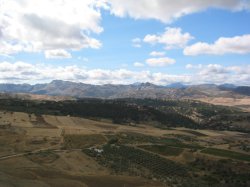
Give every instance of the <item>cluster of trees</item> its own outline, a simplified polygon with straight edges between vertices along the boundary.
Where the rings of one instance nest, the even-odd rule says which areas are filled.
[[[138,170],[142,170],[141,176],[143,174],[143,167],[150,172],[149,175],[162,179],[172,176],[180,176],[184,177],[188,175],[187,170],[183,165],[177,163],[167,159],[161,157],[156,154],[150,153],[133,147],[121,145],[118,146],[106,144],[108,145],[103,146],[103,152],[101,155],[93,150],[84,150],[85,153],[93,157],[96,157],[97,161],[101,164],[109,167],[118,173],[123,172],[128,172],[132,167],[136,167]]]

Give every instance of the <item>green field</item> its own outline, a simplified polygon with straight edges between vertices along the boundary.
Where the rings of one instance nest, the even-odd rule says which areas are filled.
[[[201,133],[197,131],[191,130],[181,130],[181,131],[189,133],[196,136],[208,136],[205,134]]]
[[[195,144],[196,143],[190,144],[182,143],[180,140],[171,138],[163,138],[161,142],[168,146],[179,148],[195,149],[196,150],[202,149],[205,147],[199,146],[201,145]]]
[[[245,154],[231,151],[219,149],[213,148],[207,148],[203,150],[200,152],[213,155],[218,156],[230,158],[240,160],[246,161],[250,161],[250,155]]]
[[[116,174],[124,172],[134,173],[135,170],[139,172],[140,170],[140,175],[149,177],[150,176],[154,176],[160,179],[163,179],[172,176],[186,176],[187,172],[186,167],[183,165],[165,158],[159,156],[155,154],[144,151],[133,147],[121,145],[117,146],[111,145],[104,145],[103,148],[103,152],[101,155],[93,150],[89,149],[84,149],[83,152],[92,157],[96,159],[98,163],[105,166],[111,168]],[[143,172],[142,168],[146,169],[149,172],[145,173]]]
[[[183,149],[181,148],[172,147],[164,145],[142,145],[144,146],[140,146],[138,147],[155,153],[156,153],[166,156],[178,156],[182,153]]]

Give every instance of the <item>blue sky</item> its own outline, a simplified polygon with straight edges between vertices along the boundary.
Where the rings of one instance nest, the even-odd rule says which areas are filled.
[[[135,2],[131,0],[83,0],[71,0],[38,1],[24,0],[20,3],[16,0],[0,0],[0,4],[4,5],[0,9],[0,83],[42,83],[57,79],[94,84],[129,84],[135,82],[151,82],[156,84],[165,85],[175,82],[182,82],[186,84],[194,84],[213,83],[217,84],[230,83],[241,85],[250,85],[250,0],[211,0],[199,1],[189,0],[184,3],[179,3],[168,0],[155,0],[152,6],[149,0],[139,0]]]

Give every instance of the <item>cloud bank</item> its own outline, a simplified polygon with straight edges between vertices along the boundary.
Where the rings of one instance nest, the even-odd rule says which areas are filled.
[[[204,54],[216,55],[233,54],[245,54],[250,53],[250,34],[247,35],[237,36],[230,38],[222,37],[217,40],[212,44],[205,43],[203,42],[199,42],[187,47],[184,49],[184,53],[185,55],[194,56]]]
[[[107,70],[109,69],[88,69],[83,67],[73,66],[50,66],[43,64],[32,64],[24,62],[17,62],[13,63],[7,62],[0,62],[0,83],[40,83],[49,82],[53,80],[64,80],[94,84],[129,84],[137,82],[149,82],[160,85],[165,85],[176,82],[180,82],[188,84],[194,84],[211,83],[222,84],[226,82],[235,84],[250,85],[250,65],[242,66],[224,66],[217,64],[201,65],[195,65],[189,64],[186,66],[190,71],[194,71],[194,73],[180,75],[146,71],[133,71],[125,69]]]

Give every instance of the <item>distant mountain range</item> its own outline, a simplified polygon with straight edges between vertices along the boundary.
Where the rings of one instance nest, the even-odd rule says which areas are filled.
[[[66,96],[78,98],[103,98],[107,99],[122,98],[149,98],[170,99],[191,98],[214,97],[233,97],[250,96],[250,87],[246,86],[237,86],[230,84],[217,85],[213,84],[191,85],[185,85],[181,83],[176,83],[165,86],[161,86],[148,83],[138,83],[127,85],[115,85],[111,84],[101,85],[95,85],[58,80],[55,80],[51,82],[46,84],[38,84],[34,85],[24,84],[0,84],[0,92],[5,93],[15,93],[36,94],[40,95],[61,96]]]

